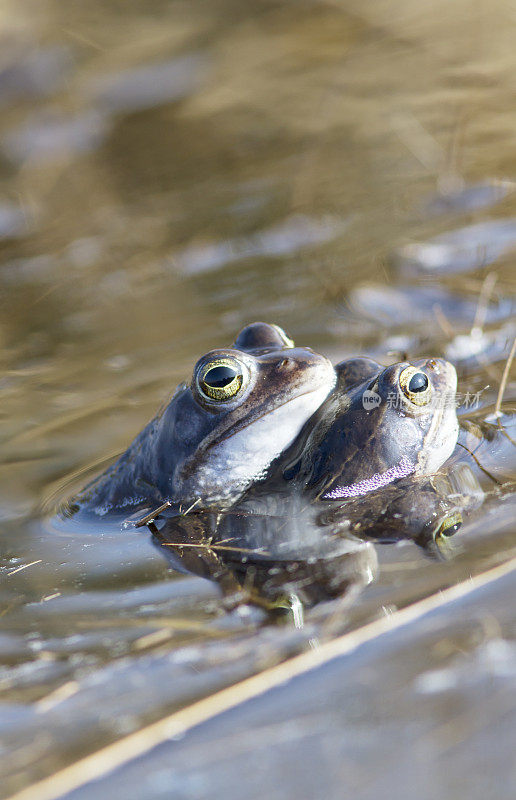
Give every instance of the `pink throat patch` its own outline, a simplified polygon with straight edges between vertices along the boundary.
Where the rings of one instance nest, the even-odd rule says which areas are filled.
[[[406,477],[415,471],[415,465],[410,462],[406,457],[403,457],[397,465],[382,473],[377,473],[370,478],[358,482],[347,486],[337,487],[323,496],[323,499],[337,499],[361,496],[377,489],[379,489],[400,478]]]

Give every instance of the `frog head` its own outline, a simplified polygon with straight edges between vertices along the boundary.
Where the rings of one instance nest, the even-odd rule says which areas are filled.
[[[280,327],[263,323],[254,323],[244,328],[231,346],[211,350],[198,360],[188,381],[178,387],[170,400],[110,468],[74,498],[74,505],[102,516],[110,512],[127,514],[145,507],[152,507],[167,501],[184,509],[195,502],[198,509],[212,505],[223,507],[238,498],[251,484],[264,476],[269,466],[296,437],[307,420],[323,402],[336,383],[336,373],[329,360],[308,348],[297,347]]]

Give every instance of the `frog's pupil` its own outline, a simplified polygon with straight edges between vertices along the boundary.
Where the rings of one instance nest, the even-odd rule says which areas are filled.
[[[428,388],[428,378],[425,373],[421,372],[416,372],[412,377],[408,385],[409,391],[414,393],[423,391]]]
[[[455,534],[460,528],[462,523],[458,522],[442,531],[442,535],[446,536],[444,537],[449,537]]]
[[[227,366],[217,366],[208,370],[204,377],[204,383],[211,388],[219,388],[221,389],[226,387],[234,380],[238,373],[234,368]]]

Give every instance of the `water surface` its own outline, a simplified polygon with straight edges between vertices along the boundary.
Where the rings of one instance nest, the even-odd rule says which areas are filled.
[[[514,497],[490,483],[490,502],[458,535],[455,558],[445,563],[433,562],[412,544],[376,548],[380,572],[352,604],[337,600],[314,607],[297,629],[291,619],[271,626],[257,608],[228,610],[215,583],[173,570],[146,530],[55,532],[44,522],[54,505],[122,450],[206,350],[229,343],[242,325],[259,318],[282,325],[298,343],[312,346],[336,360],[363,353],[387,362],[402,353],[449,356],[458,366],[462,400],[476,398],[460,414],[491,413],[514,334],[516,222],[514,134],[514,8],[510,3],[310,2],[260,2],[251,6],[230,0],[69,4],[4,2],[0,86],[0,511],[1,541],[0,726],[3,750],[1,792],[5,796],[159,717],[305,649],[511,558],[515,551]],[[515,479],[513,445],[509,442],[484,449],[481,462],[505,484]],[[504,398],[505,423],[514,412],[515,385],[511,377]],[[418,670],[419,650],[406,645],[403,657]],[[441,784],[441,798],[454,798],[453,783]],[[390,725],[404,724],[404,717],[391,707]],[[371,674],[381,688],[381,658]],[[512,616],[502,637],[515,636]],[[408,718],[418,705],[408,698]],[[375,723],[363,721],[366,738]]]

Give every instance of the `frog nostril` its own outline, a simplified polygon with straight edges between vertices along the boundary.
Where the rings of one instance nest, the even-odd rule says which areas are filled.
[[[426,366],[430,369],[431,369],[438,374],[440,373],[440,364],[438,359],[432,358],[427,361]]]

